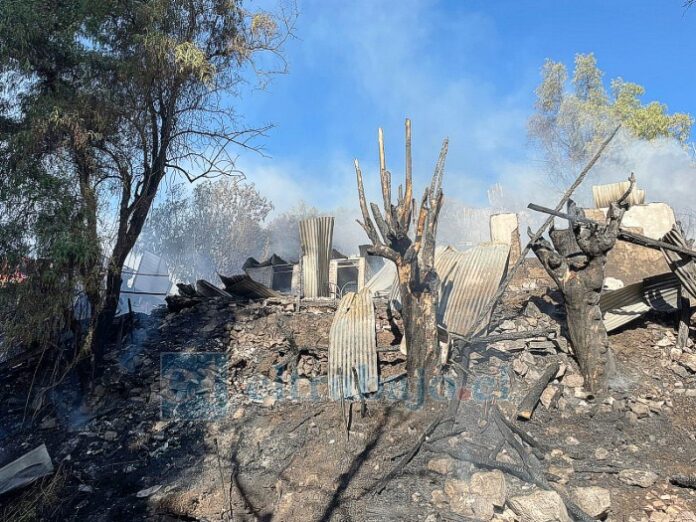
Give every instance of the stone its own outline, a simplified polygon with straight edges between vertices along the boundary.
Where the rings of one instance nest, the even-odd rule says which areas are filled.
[[[568,514],[565,506],[560,496],[555,491],[546,491],[538,490],[531,494],[527,495],[514,497],[508,500],[508,504],[511,510],[522,520],[526,522],[573,522]]]
[[[600,447],[595,450],[594,455],[597,460],[605,460],[608,458],[609,454],[608,450],[604,448]]]
[[[611,496],[609,490],[596,486],[590,486],[588,487],[579,487],[574,489],[572,496],[574,501],[589,515],[594,518],[600,518],[607,515],[611,506]]]
[[[667,337],[663,337],[662,339],[658,340],[655,344],[656,346],[661,347],[666,347],[670,346],[674,344],[673,340]]]
[[[244,417],[245,413],[245,409],[242,407],[240,407],[236,409],[233,415],[233,419],[235,420],[238,420]]]
[[[528,372],[528,368],[527,364],[523,362],[520,358],[516,358],[515,360],[514,358],[512,365],[513,371],[517,374],[521,376],[523,376]]]
[[[427,464],[427,469],[442,475],[446,475],[451,472],[454,468],[454,463],[452,459],[446,458],[437,458],[435,459],[431,459]]]
[[[584,377],[578,374],[567,374],[563,379],[563,384],[571,388],[583,387],[584,383]]]
[[[650,409],[647,405],[639,403],[633,403],[629,406],[631,410],[639,419],[642,418],[649,417]]]
[[[540,401],[545,408],[548,409],[550,408],[554,398],[558,392],[558,388],[550,384],[542,393],[540,397]]]
[[[445,482],[444,491],[447,496],[451,499],[455,499],[461,496],[466,496],[470,494],[469,484],[467,481],[459,479],[447,479]]]
[[[658,511],[655,511],[650,515],[649,522],[672,522],[673,518],[669,515],[666,513]]]
[[[277,400],[275,396],[271,395],[267,395],[263,400],[262,403],[263,407],[270,408],[274,406],[276,404]]]
[[[517,326],[514,321],[510,320],[504,320],[500,326],[500,329],[504,331],[509,331],[514,330],[518,327]]]
[[[496,507],[503,507],[506,500],[506,483],[504,474],[498,470],[488,472],[477,472],[472,475],[469,486],[471,493],[482,497],[486,499]]]
[[[115,431],[106,431],[103,436],[104,439],[108,441],[115,441],[118,435]]]
[[[431,492],[431,501],[436,507],[441,508],[445,507],[447,505],[448,501],[447,497],[443,491],[438,489]]]
[[[647,488],[653,485],[658,480],[658,475],[653,472],[633,469],[627,469],[621,471],[618,475],[619,480],[620,480],[626,484],[638,486],[643,488]]]
[[[679,363],[692,372],[696,372],[696,354],[685,354],[680,358]]]

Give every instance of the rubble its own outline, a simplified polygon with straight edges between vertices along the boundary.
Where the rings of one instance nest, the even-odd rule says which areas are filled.
[[[561,497],[555,491],[548,491],[538,490],[528,495],[512,497],[508,502],[509,506],[513,512],[523,520],[529,522],[572,522]]]
[[[621,481],[629,485],[634,485],[643,488],[649,488],[657,481],[658,477],[654,472],[634,469],[627,469],[619,472],[618,477]]]

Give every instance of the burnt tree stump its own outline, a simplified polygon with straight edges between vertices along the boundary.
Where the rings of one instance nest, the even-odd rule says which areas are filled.
[[[605,224],[593,224],[577,221],[572,218],[585,218],[584,211],[571,200],[568,204],[568,214],[572,220],[568,229],[557,229],[552,226],[549,231],[551,243],[541,237],[532,244],[533,251],[563,294],[567,316],[567,327],[573,349],[587,386],[592,393],[600,393],[606,389],[608,373],[607,364],[609,342],[600,307],[600,297],[602,292],[607,254],[615,245],[623,216],[628,207],[625,202],[631,188],[619,201],[611,204]]]
[[[372,217],[369,212],[365,196],[361,169],[356,159],[355,164],[359,198],[363,221],[358,223],[363,227],[372,244],[368,252],[388,259],[396,263],[402,304],[402,313],[407,354],[407,371],[409,379],[409,387],[417,385],[420,380],[426,378],[436,362],[439,350],[436,315],[439,279],[434,267],[436,231],[443,198],[441,186],[448,141],[444,140],[430,186],[425,189],[419,209],[413,196],[411,145],[411,123],[407,118],[405,126],[406,153],[405,158],[405,185],[398,188],[398,198],[395,206],[392,202],[391,172],[387,171],[382,129],[379,129],[379,163],[383,211],[375,203],[371,203]],[[417,215],[415,233],[412,237],[409,233],[413,215]]]

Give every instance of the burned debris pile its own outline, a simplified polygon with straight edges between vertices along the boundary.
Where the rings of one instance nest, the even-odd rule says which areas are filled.
[[[497,214],[490,217],[490,240],[463,251],[436,243],[446,142],[420,206],[413,199],[410,122],[406,122],[406,181],[393,205],[382,133],[379,137],[379,169],[384,208],[366,203],[361,167],[355,166],[364,227],[371,242],[351,258],[334,250],[334,219],[325,215],[300,222],[301,251],[294,262],[273,255],[262,262],[249,257],[237,274],[219,274],[219,281],[180,282],[164,307],[136,321],[107,357],[108,367],[89,395],[75,396],[68,383],[36,382],[27,364],[1,368],[9,407],[1,412],[0,500],[23,501],[48,483],[64,500],[56,509],[64,519],[259,520],[585,521],[589,520],[696,521],[694,494],[696,375],[696,355],[690,322],[696,287],[695,254],[668,205],[645,202],[649,195],[630,181],[593,188],[597,208],[580,209],[569,191],[556,209],[529,206],[552,215],[523,248],[517,214]],[[38,465],[30,474],[22,466],[38,455]],[[567,229],[551,226],[554,215],[568,223]]]

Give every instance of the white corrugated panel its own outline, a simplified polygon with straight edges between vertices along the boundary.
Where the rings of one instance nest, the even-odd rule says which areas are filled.
[[[300,237],[302,252],[302,281],[304,297],[329,297],[329,268],[332,246],[332,238],[334,222],[334,217],[318,217],[305,220],[299,222]]]
[[[358,387],[353,378],[353,367],[357,371],[361,393],[376,392],[378,387],[376,340],[374,306],[371,291],[367,287],[356,293],[349,292],[341,300],[330,329],[330,335],[328,361],[328,373],[329,395],[332,400],[341,400],[341,384],[343,384],[343,397],[352,397],[358,395]]]
[[[621,182],[603,185],[596,185],[592,187],[593,196],[595,208],[605,208],[609,207],[611,203],[619,200],[625,193],[628,189],[630,185],[629,181],[623,181]],[[634,187],[628,199],[629,205],[640,205],[644,203],[645,199],[645,191]]]
[[[449,246],[436,257],[436,267],[440,280],[440,292],[438,310],[438,321],[447,331],[468,336],[477,325],[475,324],[481,311],[495,294],[507,271],[510,248],[506,243],[483,243],[467,251],[459,252]]]

